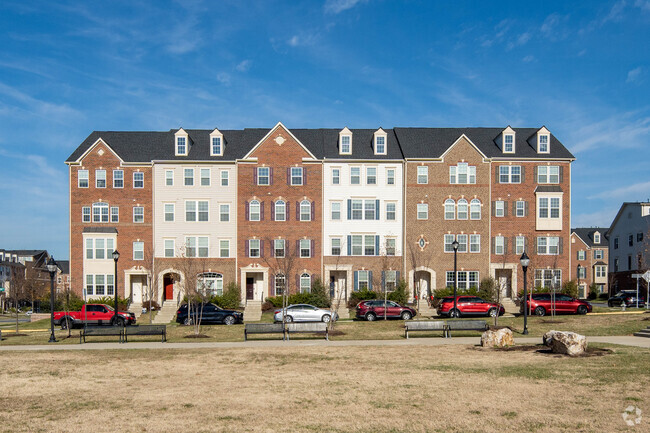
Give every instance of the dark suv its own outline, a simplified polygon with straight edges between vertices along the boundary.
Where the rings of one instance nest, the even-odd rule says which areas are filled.
[[[556,313],[567,313],[586,314],[592,311],[592,305],[588,302],[576,299],[566,294],[556,293],[553,301],[553,295],[550,293],[538,293],[532,295],[531,310],[532,313],[539,316],[543,316],[551,313],[554,303],[554,309]],[[520,310],[523,314],[524,307],[528,309],[529,299],[526,299],[526,302],[521,302]]]
[[[454,310],[454,296],[450,296],[442,299],[438,306],[437,313],[441,316],[453,317],[470,316],[486,316],[495,317],[498,313],[499,317],[505,313],[505,309],[501,304],[490,302],[476,296],[457,296],[457,310]]]
[[[637,295],[636,291],[628,290],[630,291],[621,291],[617,293],[613,296],[608,299],[608,306],[611,307],[620,306],[624,303],[626,307],[636,307],[637,303]],[[645,299],[640,293],[639,295],[638,303],[639,307],[645,306]]]
[[[404,320],[409,320],[416,315],[416,311],[410,307],[402,306],[392,301],[376,300],[361,301],[356,307],[356,317],[360,319],[364,319],[368,321],[373,321],[379,318],[383,318],[385,313],[387,318],[400,318]]]
[[[179,307],[176,317],[176,322],[186,325],[190,325],[194,323],[200,315],[202,324],[213,324],[222,323],[227,325],[231,325],[243,322],[243,313],[238,311],[230,310],[226,310],[212,303],[203,304],[202,315],[200,307],[196,308],[198,304],[192,304],[191,313],[192,314],[188,315],[188,308],[187,304],[184,304]]]

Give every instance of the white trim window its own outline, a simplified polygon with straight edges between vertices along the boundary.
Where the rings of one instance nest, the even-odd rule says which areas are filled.
[[[177,137],[176,144],[176,155],[187,155],[187,144],[186,137]]]
[[[481,220],[481,204],[480,200],[476,199],[472,199],[470,202],[470,219],[473,220]]]
[[[109,207],[107,203],[100,202],[98,203],[93,203],[92,207],[93,215],[93,223],[105,223],[109,222]]]
[[[184,171],[184,185],[187,186],[193,186],[194,184],[194,169],[192,168],[185,168]]]
[[[354,220],[362,220],[363,218],[363,200],[354,199],[352,200],[351,201],[351,219]]]
[[[221,186],[228,186],[229,184],[229,171],[225,170],[223,170],[220,172],[221,182]]]
[[[343,154],[351,154],[351,143],[352,139],[351,135],[341,135],[340,140],[341,140],[341,144],[340,153]]]
[[[173,186],[174,184],[174,170],[165,170],[165,185],[168,186]]]
[[[339,185],[340,183],[340,168],[333,168],[331,172],[331,181],[332,185]]]
[[[350,252],[351,250],[351,255],[355,256],[359,256],[363,255],[363,236],[361,235],[351,235],[350,237],[351,241]]]
[[[389,221],[395,221],[396,219],[396,203],[392,202],[386,202],[386,220]]]
[[[480,239],[481,235],[479,234],[471,234],[469,235],[470,247],[470,253],[480,253]]]
[[[164,206],[164,221],[167,222],[174,222],[175,216],[175,204],[173,203],[165,203]]]
[[[340,220],[341,218],[341,202],[331,202],[331,219],[334,220]]]
[[[495,200],[495,217],[504,217],[505,215],[505,202],[501,200],[497,200],[496,202]]]
[[[602,249],[595,249],[594,252],[594,259],[601,260],[603,259],[604,255],[604,253]]]
[[[466,253],[468,250],[468,235],[466,234],[459,234],[455,237],[458,243],[458,253]]]
[[[454,200],[449,198],[445,200],[444,205],[444,219],[447,220],[454,220],[455,218],[456,205]]]
[[[601,237],[600,233],[597,232],[593,234],[594,239],[594,243],[595,243],[599,244],[601,241]],[[642,239],[637,239],[637,241],[642,241]]]
[[[302,200],[300,203],[300,221],[311,221],[311,217],[312,205],[308,200]]]
[[[350,184],[353,185],[360,185],[361,169],[361,167],[350,167]]]
[[[428,166],[417,166],[417,184],[428,184]]]
[[[283,200],[277,200],[274,204],[274,220],[277,221],[286,221],[286,202]]]
[[[514,153],[514,135],[512,134],[504,134],[504,145],[503,149],[504,153]]]
[[[376,250],[378,236],[372,235],[364,235],[364,255],[367,256],[374,256],[379,253]]]
[[[223,275],[219,273],[210,272],[206,272],[199,275],[197,279],[197,288],[199,293],[203,293],[207,295],[214,295],[223,296]]]
[[[274,243],[273,247],[274,249],[274,256],[277,258],[284,258],[286,249],[285,248],[285,240],[283,239],[277,239],[273,241]]]
[[[286,284],[286,279],[284,274],[282,273],[277,273],[274,279],[274,283],[275,295],[278,296],[282,295],[284,293],[284,289]]]
[[[585,279],[587,274],[587,268],[583,266],[578,266],[578,268],[577,277],[580,278]]]
[[[110,208],[110,217],[111,223],[119,223],[119,207],[115,206],[114,206]]]
[[[299,244],[299,257],[302,258],[310,258],[311,256],[311,240],[309,239],[300,239]]]
[[[525,250],[525,237],[523,236],[516,236],[515,239],[515,254],[520,255],[521,253],[522,255]]]
[[[577,253],[577,260],[586,260],[586,251],[584,250],[579,250]]]
[[[209,221],[209,201],[194,201],[190,200],[185,202],[186,212],[186,222],[205,222]]]
[[[550,136],[547,134],[539,134],[538,137],[538,153],[549,153],[549,146]]]
[[[82,209],[82,222],[86,223],[90,223],[91,221],[91,207],[89,206],[83,206]]]
[[[219,257],[224,258],[229,258],[230,256],[230,240],[225,240],[223,239],[219,241]]]
[[[124,186],[124,171],[122,170],[113,170],[113,188],[123,188]]]
[[[230,217],[230,205],[228,204],[221,204],[219,205],[220,215],[220,219],[218,219],[222,222],[229,222],[230,220],[229,215]]]
[[[221,156],[222,154],[222,144],[221,137],[212,137],[211,150],[211,155],[214,156]]]
[[[270,185],[270,168],[268,167],[257,167],[257,185],[260,186],[266,186]],[[292,177],[292,183],[293,181],[293,175]]]
[[[136,189],[140,189],[144,188],[144,173],[142,172],[134,172],[133,175],[133,188]]]
[[[164,242],[164,257],[167,258],[173,258],[175,254],[175,240],[173,239],[165,239]]]
[[[332,238],[331,241],[331,255],[334,256],[340,256],[341,254],[341,238]]]
[[[86,238],[86,251],[85,258],[91,260],[96,259],[94,260],[112,259],[112,254],[114,250],[114,238]]]
[[[375,154],[384,155],[386,154],[386,137],[384,136],[376,136],[375,141]]]
[[[106,170],[102,169],[97,169],[96,171],[95,169],[96,181],[96,188],[106,188]]]
[[[209,254],[209,238],[206,236],[187,236],[185,239],[186,253],[186,257],[194,257],[207,258]]]
[[[375,211],[376,213],[376,201],[374,200],[365,200],[364,203],[364,219],[367,220],[375,220],[376,218]]]
[[[386,238],[385,240],[386,256],[395,256],[396,254],[396,238]]]
[[[300,292],[303,293],[310,293],[311,291],[311,277],[308,273],[304,273],[300,275]]]
[[[466,199],[462,198],[458,200],[457,205],[457,219],[460,220],[467,220],[468,218],[468,203]]]
[[[537,255],[559,255],[559,250],[560,238],[556,236],[544,236],[540,237],[537,237]]]
[[[558,184],[560,181],[560,170],[559,166],[549,166],[546,165],[542,166],[537,166],[537,183],[542,184]]]
[[[365,270],[358,270],[357,273],[358,291],[361,291],[369,289],[369,271]]]
[[[603,265],[599,265],[595,266],[595,277],[598,278],[603,278],[607,276],[607,266]]]
[[[133,260],[144,260],[144,242],[140,241],[134,241],[133,244]]]
[[[211,182],[211,169],[209,168],[201,168],[200,171],[200,185],[203,186],[210,186]]]
[[[498,255],[502,255],[505,254],[505,240],[504,236],[495,236],[494,240],[495,242],[494,249],[494,253]]]
[[[386,173],[387,185],[394,185],[395,183],[395,169],[390,168],[386,170]]]
[[[521,183],[521,166],[517,165],[503,165],[499,167],[499,183],[506,183],[517,184]]]
[[[303,168],[301,167],[292,167],[290,168],[291,180],[291,185],[296,186],[304,185],[303,184]]]
[[[366,170],[366,184],[369,185],[376,185],[377,183],[377,168],[375,167],[367,167]]]
[[[260,240],[258,239],[250,239],[248,242],[249,251],[248,252],[250,258],[259,258],[260,256]]]
[[[449,174],[450,184],[476,184],[476,166],[469,166],[468,163],[462,163],[458,162],[457,166],[449,166]]]
[[[144,207],[140,206],[134,206],[133,209],[133,222],[136,223],[143,223],[144,221]]]
[[[538,202],[539,211],[538,212],[538,218],[545,218],[558,219],[560,216],[560,197],[539,197]]]
[[[428,218],[428,204],[426,203],[418,203],[417,206],[417,219],[420,220],[427,220]]]
[[[88,188],[89,186],[89,171],[87,170],[78,170],[77,174],[78,176],[78,188]]]
[[[257,200],[252,200],[249,204],[249,221],[260,221],[261,219],[261,206],[259,201]]]
[[[465,291],[469,289],[478,289],[479,283],[479,271],[457,271],[457,290],[461,291]],[[447,287],[453,287],[454,283],[454,271],[446,271],[446,283]]]
[[[454,251],[453,247],[453,243],[455,239],[455,235],[453,234],[445,234],[443,239],[444,243],[444,252],[447,253],[453,253]]]
[[[521,200],[517,200],[515,206],[515,213],[516,217],[524,217],[526,216],[525,207],[525,201]]]
[[[561,269],[535,269],[535,287],[547,288],[551,288],[555,285],[556,288],[559,288],[561,281],[561,277],[562,273]]]

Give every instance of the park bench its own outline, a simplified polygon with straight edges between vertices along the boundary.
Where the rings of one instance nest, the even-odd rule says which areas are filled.
[[[488,328],[487,323],[483,320],[451,320],[447,322],[447,333],[446,337],[448,338],[452,337],[450,331],[466,331],[470,330],[479,331],[486,331]]]
[[[86,344],[86,338],[92,336],[119,336],[119,342],[122,343],[124,338],[124,327],[120,326],[85,326],[80,332],[80,345],[82,341]]]
[[[128,342],[128,336],[154,336],[161,335],[161,342],[166,342],[166,325],[136,325],[126,327],[124,331],[124,343]]]
[[[289,339],[289,335],[293,333],[324,333],[326,338],[329,342],[329,330],[328,323],[320,322],[314,322],[312,323],[287,323],[286,328],[287,336],[287,340]]]
[[[245,325],[244,333],[245,341],[247,341],[249,334],[270,334],[275,333],[282,334],[284,340],[286,338],[286,334],[284,324],[280,323],[259,323],[253,324],[249,323]]]
[[[409,332],[418,331],[442,331],[443,337],[446,337],[447,327],[446,322],[441,320],[437,321],[409,321],[411,320],[405,322],[404,326],[405,330],[405,338],[408,339]]]

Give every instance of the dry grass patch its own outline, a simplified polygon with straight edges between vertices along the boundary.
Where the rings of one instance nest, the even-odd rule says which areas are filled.
[[[368,347],[292,347],[215,350],[148,350],[71,352],[2,352],[0,431],[153,432],[163,431],[376,432],[415,432],[588,431],[627,431],[620,414],[631,403],[643,408],[649,401],[650,376],[639,373],[650,369],[650,350],[630,347],[615,347],[609,356],[586,358],[551,357],[533,350],[479,350],[469,346],[405,347],[372,346]]]

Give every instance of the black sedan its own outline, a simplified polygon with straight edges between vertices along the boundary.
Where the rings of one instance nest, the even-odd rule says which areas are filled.
[[[183,304],[178,310],[176,316],[176,322],[186,325],[194,324],[199,317],[201,318],[201,324],[222,324],[231,325],[243,322],[243,313],[238,311],[222,309],[222,308],[212,303],[206,303],[202,305],[196,304],[192,304],[191,309],[191,314],[188,315],[188,304]]]
[[[624,303],[626,307],[636,307],[637,303],[637,294],[635,290],[634,291],[628,290],[630,291],[621,291],[617,293],[613,296],[608,299],[608,306],[611,307],[622,306]],[[645,304],[645,299],[639,292],[638,306],[642,308]]]

